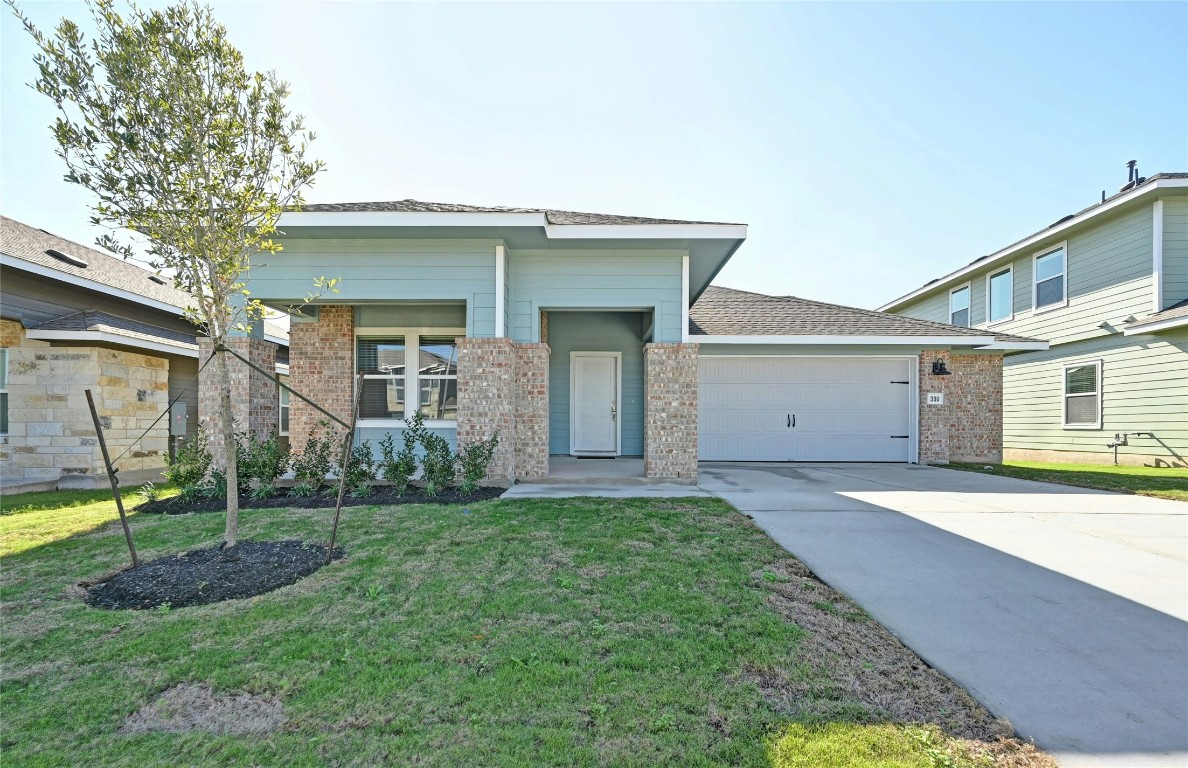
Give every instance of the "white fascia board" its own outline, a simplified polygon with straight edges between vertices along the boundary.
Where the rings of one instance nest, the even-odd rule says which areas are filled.
[[[184,314],[184,308],[163,302],[129,291],[107,285],[103,283],[85,278],[4,254],[0,254],[0,266],[19,270],[109,295],[138,304],[170,313],[177,316]]]
[[[544,213],[485,212],[389,212],[367,211],[325,211],[307,212],[285,212],[279,219],[278,226],[282,228],[291,227],[526,227],[543,227],[547,224]]]
[[[51,341],[75,341],[98,342],[151,350],[175,355],[198,358],[198,345],[175,342],[165,342],[145,340],[112,333],[93,331],[33,330],[26,331],[26,336],[31,339]]]
[[[289,345],[289,340],[286,338],[275,336],[268,334],[263,335],[264,340],[274,343],[278,345],[288,347]]]
[[[278,375],[289,375],[289,369],[290,371],[289,364],[275,363],[275,373]]]
[[[690,256],[687,252],[682,258],[682,280],[681,285],[682,289],[681,312],[681,341],[687,343],[690,339],[689,331],[690,317]]]
[[[1122,335],[1129,336],[1147,334],[1180,327],[1184,326],[1188,326],[1188,316],[1177,317],[1164,320],[1132,325],[1124,330]]]
[[[1153,229],[1152,235],[1153,275],[1153,312],[1160,312],[1163,308],[1164,265],[1163,240],[1163,221],[1164,211],[1163,200],[1157,200],[1153,203],[1152,210]]]
[[[1016,256],[1021,252],[1052,236],[1065,231],[1082,223],[1141,197],[1162,190],[1188,187],[1188,179],[1162,179],[1137,187],[1129,192],[1063,223],[1040,232],[1021,242],[992,254],[878,308],[879,311],[889,311],[919,297],[939,290],[972,273],[997,266],[1000,262]]]
[[[547,237],[554,240],[575,239],[671,239],[688,240],[707,239],[744,240],[747,236],[747,225],[687,224],[612,224],[560,225],[546,224],[545,229]]]
[[[506,253],[504,245],[495,245],[495,338],[502,338],[506,337],[506,310],[505,306],[506,274]]]
[[[1046,341],[1012,342],[1013,341],[997,341],[993,343],[977,347],[979,349],[997,350],[1018,351],[1041,351],[1050,349],[1050,343]]]
[[[867,345],[942,346],[961,346],[986,347],[998,343],[993,336],[917,336],[839,335],[744,335],[733,336],[721,335],[707,336],[691,335],[688,341],[704,344],[760,344],[783,345]]]

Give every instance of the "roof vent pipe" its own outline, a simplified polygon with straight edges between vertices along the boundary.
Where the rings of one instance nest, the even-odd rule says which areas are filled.
[[[1128,182],[1119,188],[1119,193],[1127,191],[1135,187],[1140,181],[1140,180],[1137,174],[1137,160],[1131,160],[1126,163],[1128,170]]]

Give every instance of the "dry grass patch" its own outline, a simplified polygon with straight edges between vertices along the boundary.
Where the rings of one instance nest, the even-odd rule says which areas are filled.
[[[281,702],[275,699],[242,692],[216,694],[210,686],[204,684],[182,683],[168,689],[157,698],[130,715],[119,729],[120,734],[171,733],[183,733],[197,731],[213,734],[259,735],[273,732],[280,728],[285,721]]]

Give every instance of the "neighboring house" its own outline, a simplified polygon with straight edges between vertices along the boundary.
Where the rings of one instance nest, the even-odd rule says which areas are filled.
[[[8,218],[0,217],[0,466],[0,480],[7,491],[43,486],[88,487],[108,482],[85,397],[85,389],[92,389],[112,455],[124,484],[155,478],[182,433],[192,434],[198,425],[198,346],[193,325],[181,315],[188,298],[166,279],[120,258],[78,244]],[[288,333],[269,322],[264,331],[284,363]],[[161,416],[174,399],[185,409],[184,421]]]
[[[746,225],[577,213],[553,210],[446,205],[408,201],[311,206],[282,216],[284,250],[254,266],[249,287],[254,297],[283,310],[302,303],[316,277],[339,278],[338,293],[325,296],[291,320],[290,385],[344,419],[349,419],[356,377],[363,377],[357,438],[375,444],[419,410],[430,429],[461,445],[498,433],[501,441],[490,476],[504,480],[547,476],[550,455],[643,457],[646,476],[692,481],[699,460],[899,461],[996,460],[1000,457],[1001,359],[1007,350],[1046,348],[1042,341],[785,297],[771,297],[709,286],[712,279],[745,241]],[[297,449],[322,416],[294,398],[290,430]],[[244,355],[262,354],[258,342],[238,340]]]
[[[1188,173],[1165,173],[1126,184],[1118,194],[899,298],[880,309],[902,315],[1046,339],[1051,345],[1047,351],[1017,351],[1006,356],[1004,372],[1004,446],[1007,459],[1098,463],[1113,462],[1117,434],[1127,436],[1116,452],[1120,464],[1188,465]]]

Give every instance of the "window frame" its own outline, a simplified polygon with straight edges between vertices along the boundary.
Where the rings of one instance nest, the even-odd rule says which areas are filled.
[[[421,378],[418,374],[418,365],[409,365],[409,353],[415,351],[419,365],[420,342],[421,336],[463,338],[467,335],[465,328],[389,327],[355,328],[352,350],[352,377],[358,377],[358,339],[363,338],[382,338],[403,337],[406,357],[404,380],[405,387],[404,418],[365,418],[360,416],[358,420],[360,427],[403,428],[407,426],[407,418],[420,407],[420,384]],[[437,429],[457,428],[457,419],[425,419],[424,426]],[[457,379],[457,374],[453,376],[438,376],[424,377],[429,380],[447,378]],[[402,378],[374,375],[368,375],[364,378]]]
[[[949,290],[948,297],[948,318],[947,323],[950,325],[959,325],[953,322],[953,295],[963,290],[967,291],[967,305],[964,311],[967,311],[967,320],[965,325],[960,327],[973,328],[972,305],[972,284],[968,281],[961,285],[955,286]]]
[[[278,436],[284,437],[289,436],[290,432],[284,426],[287,420],[285,417],[291,415],[290,406],[292,398],[285,395],[291,391],[287,385],[289,378],[289,374],[276,374],[278,381]]]
[[[1092,359],[1066,363],[1062,364],[1061,380],[1062,428],[1066,430],[1098,430],[1102,429],[1104,403],[1103,388],[1103,371],[1102,358]],[[1091,393],[1069,394],[1067,390],[1067,374],[1070,369],[1082,368],[1088,366],[1095,366],[1095,392],[1091,395],[1097,397],[1097,407],[1095,423],[1073,424],[1068,424],[1068,397],[1089,397]]]
[[[0,394],[7,396],[9,395],[8,383],[9,367],[9,348],[0,348],[0,383]],[[8,421],[8,396],[3,400],[4,416],[4,421]],[[0,432],[0,438],[7,438],[8,434],[8,430],[4,430]]]
[[[985,279],[985,325],[989,326],[1012,321],[1014,317],[1014,285],[1013,262],[1004,268],[987,272]],[[1006,316],[995,319],[991,317],[992,297],[991,285],[992,279],[1005,273],[1010,275],[1009,305],[1010,309]]]
[[[1063,308],[1068,306],[1068,284],[1069,254],[1066,240],[1034,253],[1032,257],[1032,314],[1038,314]],[[1062,301],[1040,306],[1038,304],[1038,288],[1039,284],[1037,267],[1039,259],[1057,252],[1063,252],[1063,266],[1061,275],[1062,287]],[[1046,278],[1044,281],[1055,279],[1054,277]]]

